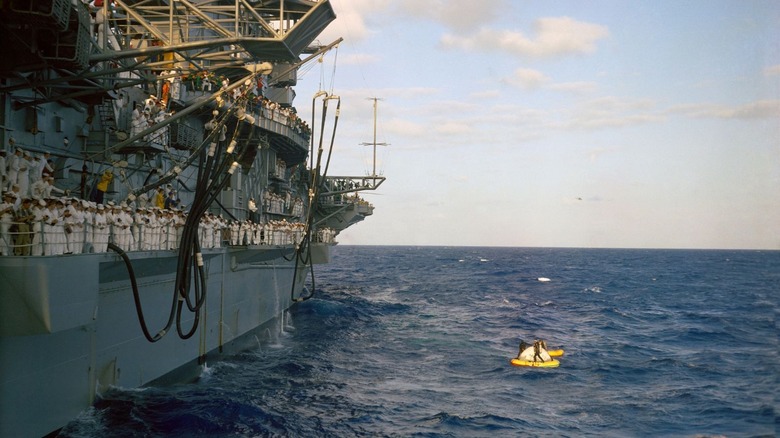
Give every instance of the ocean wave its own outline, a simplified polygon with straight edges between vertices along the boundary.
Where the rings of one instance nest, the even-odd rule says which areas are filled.
[[[491,414],[480,413],[472,414],[453,414],[445,412],[440,412],[436,414],[419,418],[415,421],[420,426],[429,428],[434,427],[437,431],[441,428],[455,432],[460,436],[465,433],[476,433],[485,434],[513,430],[520,430],[529,424],[522,420],[509,418]]]
[[[116,436],[115,431],[128,431],[126,436],[301,436],[346,437],[359,436],[426,437],[495,436],[693,436],[697,434],[736,436],[772,436],[775,430],[773,415],[777,371],[775,306],[755,307],[777,295],[769,272],[780,272],[780,257],[741,252],[727,252],[731,262],[723,264],[724,252],[482,248],[339,247],[334,263],[320,270],[314,299],[295,305],[289,314],[296,330],[278,338],[274,347],[265,344],[226,359],[224,363],[211,363],[203,378],[189,385],[112,393],[66,431],[77,437]],[[545,339],[550,346],[566,349],[558,368],[523,368],[510,365],[521,340]],[[554,274],[554,281],[539,284],[537,277]]]

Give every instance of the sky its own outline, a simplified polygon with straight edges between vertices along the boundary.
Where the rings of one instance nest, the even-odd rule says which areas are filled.
[[[373,215],[339,234],[340,244],[559,247],[780,249],[780,2],[773,0],[532,1],[518,0],[330,0],[338,17],[319,38],[322,45],[344,37],[338,49],[301,69],[295,104],[306,119],[310,118],[312,96],[319,89],[342,98],[330,175],[365,175],[372,172],[372,150],[360,143],[373,141],[372,97],[378,97],[377,141],[389,144],[378,148],[377,171],[388,179],[376,192],[361,195],[376,207]]]

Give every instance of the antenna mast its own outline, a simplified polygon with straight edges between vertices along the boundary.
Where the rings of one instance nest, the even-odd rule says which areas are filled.
[[[377,177],[376,168],[376,146],[387,146],[388,144],[383,142],[381,143],[377,143],[377,102],[384,99],[374,97],[366,99],[373,100],[373,142],[370,143],[364,142],[360,144],[365,146],[372,145],[373,147],[373,170],[372,177]]]

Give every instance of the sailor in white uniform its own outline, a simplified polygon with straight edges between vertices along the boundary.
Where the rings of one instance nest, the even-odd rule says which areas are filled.
[[[230,233],[230,244],[234,246],[238,245],[239,234],[240,226],[238,221],[232,221],[229,227]]]
[[[43,226],[45,214],[47,212],[46,207],[46,203],[42,199],[33,203],[32,208],[34,218],[31,225],[32,235],[32,239],[31,256],[38,256],[43,255],[43,251],[44,251],[42,238]]]
[[[6,150],[0,150],[0,192],[6,191],[5,190],[7,179],[7,171]]]
[[[62,227],[56,227],[56,225],[60,220],[60,214],[56,207],[56,200],[48,203],[43,213],[42,218],[43,222],[42,226],[43,232],[43,255],[57,255],[62,254]]]
[[[66,240],[66,247],[65,254],[72,254],[77,245],[75,233],[75,225],[77,220],[74,216],[75,208],[69,205],[64,207],[62,221],[63,222]]]
[[[105,208],[103,204],[97,204],[97,210],[94,215],[93,222],[93,238],[94,252],[98,253],[107,252],[107,247],[109,235],[109,229],[105,212]]]
[[[17,184],[19,187],[22,198],[26,198],[29,194],[30,178],[30,168],[32,167],[31,158],[30,154],[25,151],[23,157],[18,160]]]
[[[120,238],[120,247],[127,251],[132,250],[133,242],[133,238],[131,228],[133,221],[130,208],[124,201],[120,206],[118,214],[121,219],[121,224],[119,236]]]
[[[76,245],[72,245],[70,249],[75,254],[80,254],[83,252],[85,237],[85,204],[80,200],[77,199],[72,202],[72,206],[76,210],[72,214],[75,219],[75,222],[73,226],[72,241]]]
[[[143,213],[143,208],[139,206],[137,206],[133,215],[132,236],[133,234],[133,246],[132,250],[144,250],[145,246],[142,235],[144,231],[145,221],[145,216]]]
[[[7,174],[9,190],[13,185],[18,185],[18,175],[20,168],[21,162],[23,159],[22,154],[22,150],[18,147],[13,154],[9,157],[7,161],[8,170]],[[9,144],[13,144],[12,139],[9,139]]]
[[[57,200],[50,203],[49,210],[50,214],[49,218],[44,227],[46,235],[44,252],[48,255],[61,255],[67,251],[67,241],[64,220],[64,202],[61,200]]]
[[[176,232],[176,240],[174,245],[174,249],[177,249],[182,238],[184,227],[186,223],[186,218],[185,214],[183,210],[178,210],[174,218],[174,225]]]
[[[13,251],[12,249],[13,241],[10,232],[10,228],[12,224],[14,215],[14,205],[16,197],[13,193],[7,192],[3,194],[3,201],[0,205],[0,256],[12,255]]]

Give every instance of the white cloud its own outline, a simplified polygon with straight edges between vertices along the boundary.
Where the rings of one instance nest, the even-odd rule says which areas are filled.
[[[780,75],[780,63],[779,65],[775,65],[773,66],[767,67],[763,70],[763,74],[766,76],[773,76]]]
[[[597,90],[598,86],[595,82],[583,81],[554,83],[552,79],[541,72],[537,70],[526,68],[519,68],[514,71],[513,75],[502,79],[502,82],[526,90],[532,90],[540,88],[556,91],[577,94],[584,94],[593,92]]]
[[[339,64],[344,65],[367,65],[377,63],[381,61],[382,59],[379,55],[360,53],[358,54],[351,54],[344,56],[339,57]]]
[[[539,88],[541,86],[550,81],[550,78],[536,70],[524,68],[518,68],[511,77],[507,78],[506,81],[510,84],[527,90]]]
[[[566,82],[551,84],[547,86],[547,88],[558,91],[580,94],[590,93],[597,90],[598,86],[595,82],[581,81],[575,82]]]
[[[407,21],[412,19],[416,20],[423,19],[431,20],[457,32],[469,31],[475,29],[500,17],[501,12],[506,10],[507,0],[482,0],[478,2],[471,0],[427,0],[423,2],[416,0],[404,0],[391,2],[390,0],[330,0],[338,18],[319,38],[323,40],[330,41],[342,36],[353,42],[359,42],[370,36],[377,23],[386,23],[390,14],[396,15],[389,21],[402,20]]]
[[[366,22],[365,17],[370,13],[383,10],[387,7],[387,2],[383,0],[330,0],[337,17],[318,37],[319,41],[328,42],[333,41],[340,37],[343,37],[352,43],[357,43],[367,38],[372,32]]]
[[[604,115],[584,114],[579,114],[570,120],[566,127],[573,129],[584,129],[588,130],[604,128],[614,128],[641,124],[662,122],[666,119],[662,116],[651,114],[608,114]]]
[[[456,136],[469,134],[473,132],[473,127],[467,124],[462,123],[455,121],[448,122],[437,124],[433,127],[434,131],[438,134],[448,136]]]
[[[563,122],[563,127],[569,129],[583,129],[587,130],[614,127],[620,127],[640,124],[661,122],[665,120],[665,116],[657,112],[653,101],[645,99],[628,99],[608,96],[587,101],[582,103],[573,109],[567,121]]]
[[[560,123],[561,127],[568,129],[583,129],[587,130],[664,122],[671,113],[694,118],[733,119],[738,120],[765,119],[780,119],[780,100],[763,100],[734,106],[710,104],[697,104],[679,105],[664,109],[658,109],[654,101],[647,99],[628,99],[609,96],[583,102],[563,115],[564,121]]]
[[[402,0],[397,6],[401,13],[409,17],[431,19],[449,28],[460,32],[475,29],[484,24],[492,21],[500,16],[501,12],[505,10],[506,0],[482,0],[476,2],[472,0],[428,0],[424,1],[414,0]]]
[[[477,33],[467,36],[461,36],[449,34],[442,35],[441,44],[444,48],[474,51],[486,50],[503,51],[518,56],[544,57],[574,54],[593,53],[596,49],[596,43],[600,40],[609,36],[609,30],[604,26],[578,21],[568,17],[551,17],[536,19],[534,26],[534,34],[531,38],[518,31],[498,30],[487,28],[481,28]]]
[[[424,123],[397,118],[393,118],[382,122],[386,138],[420,137],[428,134],[430,128]],[[410,149],[424,148],[425,144],[419,143],[421,144],[410,144]]]
[[[502,96],[501,91],[496,89],[489,90],[484,90],[471,92],[469,95],[469,98],[474,99],[494,99]]]
[[[692,117],[699,118],[742,119],[780,118],[780,100],[762,100],[734,106],[710,104],[691,104],[674,106],[667,111],[673,113],[678,113]]]
[[[611,148],[600,147],[596,147],[587,151],[588,160],[591,162],[595,162],[599,160],[602,155],[606,155],[615,152],[615,150]]]

